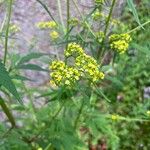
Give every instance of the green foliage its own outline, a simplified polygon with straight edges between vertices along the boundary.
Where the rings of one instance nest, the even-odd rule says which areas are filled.
[[[132,12],[135,18],[136,21],[140,26],[141,24],[137,13],[133,0],[127,0],[128,5]]]
[[[20,97],[17,91],[15,86],[12,81],[10,76],[9,75],[9,74],[4,66],[4,65],[0,60],[0,86],[4,86],[10,93],[14,95],[15,98],[19,101],[20,101]]]

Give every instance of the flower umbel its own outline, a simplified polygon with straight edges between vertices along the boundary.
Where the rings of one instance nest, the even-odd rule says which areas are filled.
[[[97,21],[98,20],[103,17],[104,17],[104,14],[102,13],[97,9],[92,15],[93,20]]]
[[[74,64],[73,64],[70,66],[62,61],[54,61],[50,64],[50,68],[51,72],[50,75],[52,80],[50,82],[55,85],[57,86],[61,86],[65,85],[71,87],[73,87],[81,78],[90,81],[92,84],[104,78],[104,73],[100,71],[99,70],[99,66],[94,58],[86,54],[85,53],[81,46],[75,43],[70,43],[64,53],[65,53],[66,60],[67,58],[72,56],[74,59]]]
[[[20,31],[21,30],[19,26],[15,24],[11,24],[9,29],[11,33],[15,33]]]
[[[64,53],[66,57],[73,56],[78,56],[83,54],[83,50],[81,46],[75,43],[71,43],[69,44],[68,45],[68,46]]]
[[[115,50],[119,53],[121,54],[126,52],[129,46],[129,42],[131,41],[131,38],[129,34],[114,34],[109,37],[110,45],[111,49]]]
[[[79,22],[80,21],[76,18],[72,18],[69,20],[69,24],[72,26],[77,26]]]
[[[86,77],[87,78],[93,82],[95,82],[99,80],[104,78],[104,74],[103,73],[99,71],[99,66],[96,61],[95,59],[88,55],[84,54],[79,56],[75,59],[75,63],[76,67],[80,70],[82,76]]]
[[[53,21],[46,21],[44,22],[39,22],[35,25],[39,28],[42,29],[53,28],[57,27],[57,24]]]
[[[114,121],[120,120],[119,119],[119,115],[111,115],[111,119]]]
[[[53,32],[50,32],[50,37],[54,40],[58,38],[59,37],[59,33],[55,31],[51,31]]]
[[[76,82],[77,81],[78,81],[80,77],[80,74],[78,70],[72,67],[70,67],[66,65],[65,64],[64,62],[60,61],[53,61],[50,66],[50,68],[52,72],[50,73],[51,79],[52,77],[51,83],[52,83],[58,86],[64,86],[62,85],[73,86]]]
[[[150,115],[150,110],[149,110],[146,112],[149,117]]]

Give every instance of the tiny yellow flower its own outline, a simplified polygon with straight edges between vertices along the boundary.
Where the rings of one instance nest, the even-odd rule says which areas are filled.
[[[68,80],[66,80],[65,83],[66,85],[70,85],[70,81]]]
[[[96,37],[98,41],[98,42],[102,42],[102,41],[104,37],[104,32],[100,31],[98,32],[96,32]]]
[[[38,22],[36,25],[37,28],[43,29],[52,28],[56,28],[57,26],[57,24],[53,21],[47,21],[43,22]]]
[[[104,3],[104,0],[95,0],[95,4],[100,4]]]
[[[54,31],[50,32],[50,37],[54,40],[58,38],[59,36],[58,32]]]
[[[150,110],[149,110],[146,112],[149,117],[150,115]]]
[[[40,147],[36,150],[42,150],[44,149]]]
[[[111,115],[111,119],[115,121],[118,120],[119,120],[119,115]]]
[[[77,26],[79,22],[80,21],[76,18],[72,18],[69,20],[69,24],[72,26]]]
[[[103,72],[99,72],[99,77],[102,79],[104,79],[105,75]]]
[[[21,31],[20,27],[14,24],[11,24],[9,30],[11,33],[15,33]]]

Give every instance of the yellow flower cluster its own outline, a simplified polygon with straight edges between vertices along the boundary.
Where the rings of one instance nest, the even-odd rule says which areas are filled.
[[[149,110],[146,112],[149,117],[150,115],[150,110]]]
[[[65,85],[69,86],[69,87],[74,85],[76,82],[77,81],[80,79],[80,74],[78,70],[72,67],[67,66],[64,62],[60,61],[53,61],[50,66],[50,68],[52,72],[50,75],[52,79],[50,82],[54,85],[58,86],[62,86]]]
[[[104,0],[95,0],[95,4],[100,4],[104,3]]]
[[[102,42],[102,41],[104,37],[104,32],[100,31],[98,32],[96,32],[96,37],[98,41],[98,42]]]
[[[42,29],[53,28],[57,27],[57,24],[53,21],[46,21],[44,22],[39,22],[35,25],[39,28]]]
[[[121,54],[125,52],[128,48],[129,47],[129,43],[131,40],[131,38],[129,34],[114,34],[109,37],[110,45],[111,49],[113,49],[117,51],[117,52]]]
[[[72,56],[76,56],[75,57],[83,54],[84,52],[81,46],[75,43],[72,43],[68,44],[68,46],[64,53],[66,57]]]
[[[114,121],[120,120],[118,119],[120,118],[119,115],[111,115],[111,119]]]
[[[76,56],[75,63],[75,64],[80,72],[81,72],[81,76],[88,78],[91,82],[92,80],[92,83],[104,78],[104,73],[100,72],[99,70],[99,66],[96,61],[95,59],[88,55],[86,55],[85,53],[81,55],[77,57]]]
[[[122,23],[120,21],[116,19],[112,19],[111,21],[112,25],[120,25]]]
[[[21,30],[20,27],[14,24],[11,24],[9,30],[11,33],[15,33],[20,31]]]
[[[72,26],[77,26],[79,22],[80,21],[76,18],[72,18],[69,20],[69,24]]]
[[[54,61],[51,63],[50,68],[52,72],[50,73],[51,79],[52,77],[51,83],[57,86],[61,86],[66,85],[70,87],[74,87],[73,86],[76,82],[82,78],[83,79],[87,79],[92,83],[94,83],[104,78],[104,73],[100,71],[99,70],[99,66],[94,58],[84,53],[84,51],[81,46],[75,43],[70,43],[65,51],[64,50],[65,56],[66,58],[73,57],[74,59],[74,63],[71,67],[67,64],[66,64],[62,61]]]
[[[55,31],[51,31],[53,32],[50,32],[50,37],[54,40],[58,38],[59,37],[59,33]]]
[[[57,27],[57,26],[56,22],[52,21],[47,21],[43,22],[39,22],[35,25],[39,28],[42,29],[53,29]],[[56,31],[54,30],[49,33],[49,34],[52,40],[55,40],[59,37],[59,33]]]
[[[92,15],[93,20],[97,21],[99,19],[103,17],[107,17],[97,9]]]

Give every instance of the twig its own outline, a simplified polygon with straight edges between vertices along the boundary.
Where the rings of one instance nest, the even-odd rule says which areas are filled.
[[[8,17],[6,27],[5,40],[5,46],[4,59],[4,65],[5,65],[7,57],[8,49],[8,39],[9,29],[11,16],[12,8],[12,1],[14,0],[9,0],[8,6],[9,4],[8,9]]]
[[[39,5],[40,3],[46,11],[55,23],[58,24],[54,18],[50,11],[44,3],[40,0],[36,0],[38,3],[39,1]]]

